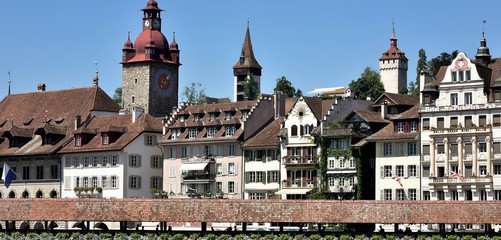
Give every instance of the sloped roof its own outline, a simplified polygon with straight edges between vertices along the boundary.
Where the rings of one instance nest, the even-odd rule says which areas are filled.
[[[396,120],[413,119],[419,120],[419,103],[410,109],[402,113],[391,118],[392,122],[377,132],[373,134],[366,139],[369,141],[383,140],[402,139],[415,139],[419,136],[419,131],[413,132],[394,132]]]
[[[254,55],[254,54],[251,41],[249,25],[247,28],[243,46],[240,58],[243,58],[243,62],[239,59],[235,64],[233,67],[234,69],[239,68],[255,68],[262,69],[262,68],[257,61]]]
[[[0,103],[0,122],[4,123],[0,128],[0,132],[10,131],[12,126],[25,129],[32,129],[31,131],[41,128],[48,133],[53,133],[62,134],[63,129],[66,129],[65,138],[54,145],[42,145],[42,139],[35,135],[31,141],[21,148],[9,147],[9,142],[7,138],[5,141],[0,142],[0,156],[11,155],[23,155],[46,154],[53,153],[70,140],[71,131],[74,129],[74,116],[79,115],[84,119],[88,117],[92,111],[99,111],[113,113],[118,113],[120,107],[100,88],[94,85],[93,87],[68,89],[52,91],[42,91],[7,95]]]
[[[252,137],[247,140],[244,144],[243,147],[275,147],[279,146],[280,142],[279,140],[280,126],[283,121],[284,123],[284,119],[282,117],[280,118],[274,119],[273,121],[268,124],[260,131]]]
[[[380,106],[383,99],[387,98],[391,102],[388,102],[388,105],[404,105],[413,106],[418,103],[419,103],[419,97],[413,95],[403,94],[399,94],[387,92],[384,92],[375,102],[373,106]]]
[[[68,153],[89,152],[104,151],[121,150],[129,144],[141,134],[144,133],[162,133],[162,119],[157,119],[146,113],[140,115],[134,123],[132,120],[132,114],[117,115],[109,116],[97,116],[91,119],[89,123],[83,128],[92,130],[92,132],[96,133],[90,141],[80,147],[78,147],[73,143],[74,139],[62,149],[58,152],[63,154]],[[103,145],[101,141],[101,132],[110,132],[121,133],[117,140],[107,145]]]
[[[303,98],[306,102],[316,118],[320,121],[322,120],[323,113],[322,108],[323,106],[322,99],[318,97],[303,97]]]
[[[381,116],[381,113],[377,112],[365,111],[361,111],[355,110],[345,118],[349,118],[351,115],[356,114],[361,117],[364,121],[371,123],[387,123],[390,121],[385,119],[384,120]]]

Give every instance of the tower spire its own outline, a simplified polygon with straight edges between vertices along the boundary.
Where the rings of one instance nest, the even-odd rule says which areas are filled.
[[[485,29],[484,29],[486,22],[486,20],[483,20],[482,35],[480,42],[480,46],[477,50],[477,54],[475,55],[476,59],[476,61],[481,63],[485,65],[487,65],[490,63],[491,59],[490,51],[486,44],[485,33]]]
[[[95,75],[93,79],[93,86],[98,86],[99,80],[98,74],[99,74],[98,66],[98,62],[96,61],[95,60],[96,72],[95,70]]]
[[[393,19],[392,21],[392,37],[390,38],[395,39],[396,39],[395,29],[395,25]]]
[[[8,95],[12,94],[11,93],[11,75],[9,70],[8,72]]]

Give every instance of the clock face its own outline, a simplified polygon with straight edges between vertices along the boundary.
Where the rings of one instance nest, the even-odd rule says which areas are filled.
[[[158,71],[155,76],[155,80],[157,84],[159,91],[164,94],[170,94],[171,90],[171,85],[173,84],[173,80],[172,75],[167,69],[162,69]]]
[[[146,27],[149,27],[150,25],[150,21],[148,20],[147,19],[144,23],[145,28]]]
[[[160,21],[157,19],[155,19],[153,23],[153,28],[158,29],[160,28]]]

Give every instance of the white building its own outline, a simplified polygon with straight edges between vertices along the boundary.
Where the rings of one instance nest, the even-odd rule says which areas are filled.
[[[408,60],[404,52],[398,49],[397,44],[397,40],[394,27],[393,28],[392,35],[390,41],[390,48],[385,52],[384,52],[379,60],[380,80],[383,84],[386,92],[397,94],[399,94],[402,89],[407,89],[407,78]]]

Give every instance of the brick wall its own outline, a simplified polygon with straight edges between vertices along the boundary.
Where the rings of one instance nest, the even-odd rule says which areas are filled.
[[[0,204],[3,208],[0,212],[0,221],[13,220],[18,221],[22,220],[37,221],[51,220],[62,221],[79,220],[102,221],[155,221],[178,222],[307,222],[340,223],[485,223],[501,224],[501,202],[497,201],[330,201],[308,200],[228,200],[206,199],[180,200],[170,199],[165,200],[157,199],[0,199]]]

